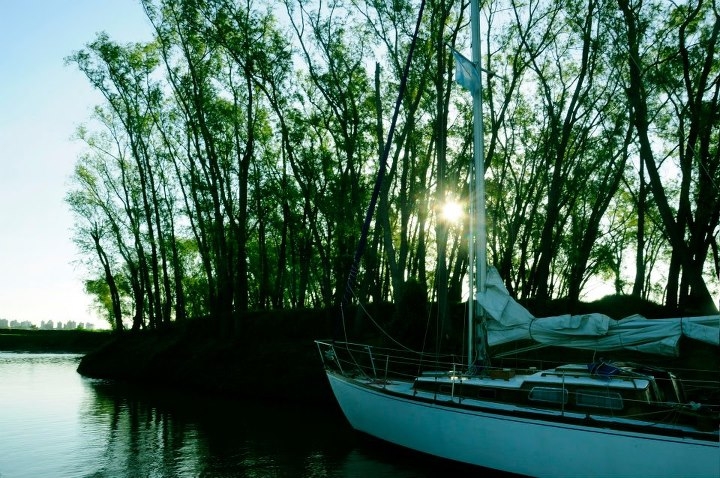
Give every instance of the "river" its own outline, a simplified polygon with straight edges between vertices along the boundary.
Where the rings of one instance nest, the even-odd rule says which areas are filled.
[[[76,373],[80,355],[0,353],[0,478],[49,477],[253,477],[360,477],[382,478],[464,476],[470,471],[463,466],[435,459],[386,444],[352,431],[337,410],[251,402],[85,378]]]

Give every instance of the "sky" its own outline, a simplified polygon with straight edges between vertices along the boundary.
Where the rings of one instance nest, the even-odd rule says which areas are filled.
[[[107,323],[92,310],[90,297],[85,294],[83,284],[87,274],[78,263],[79,254],[72,241],[73,218],[64,200],[76,160],[82,152],[82,144],[72,138],[79,125],[89,121],[94,106],[103,100],[74,65],[65,65],[64,59],[93,40],[99,32],[107,32],[111,39],[121,43],[145,41],[151,38],[151,28],[138,0],[0,0],[0,167],[0,319],[30,321],[39,325],[42,321],[91,323],[98,327],[107,328]]]

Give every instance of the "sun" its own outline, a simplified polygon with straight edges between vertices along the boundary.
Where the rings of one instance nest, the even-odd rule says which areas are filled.
[[[449,200],[442,206],[441,215],[442,219],[450,223],[459,223],[462,219],[464,215],[463,205],[457,201]]]

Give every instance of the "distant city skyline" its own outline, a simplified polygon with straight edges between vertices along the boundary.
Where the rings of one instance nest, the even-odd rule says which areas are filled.
[[[29,329],[52,330],[78,330],[76,329],[93,330],[96,328],[94,323],[90,322],[76,322],[71,320],[64,323],[59,321],[56,324],[53,320],[46,321],[42,321],[39,325],[27,320],[21,321],[4,319],[0,317],[0,329]]]

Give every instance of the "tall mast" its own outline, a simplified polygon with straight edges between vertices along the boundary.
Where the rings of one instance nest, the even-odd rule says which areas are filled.
[[[474,204],[471,208],[471,226],[473,213],[476,217],[475,231],[470,228],[470,249],[474,245],[474,253],[470,253],[470,261],[475,256],[476,291],[473,290],[472,268],[473,264],[469,264],[470,269],[469,314],[469,327],[468,360],[470,366],[474,360],[475,350],[476,313],[474,305],[475,299],[475,293],[484,293],[486,285],[486,246],[487,242],[486,233],[486,224],[484,170],[484,141],[483,134],[484,128],[482,110],[481,39],[479,21],[479,0],[471,0],[472,61],[478,73],[479,84],[477,88],[472,91],[473,103],[473,145],[474,167]],[[479,359],[485,359],[487,351],[485,346],[484,325],[481,320],[480,326],[479,349]],[[476,230],[474,241],[472,239]]]

